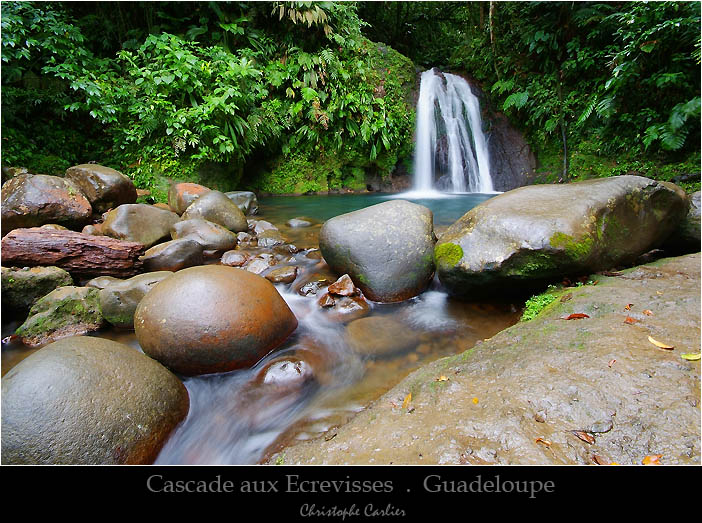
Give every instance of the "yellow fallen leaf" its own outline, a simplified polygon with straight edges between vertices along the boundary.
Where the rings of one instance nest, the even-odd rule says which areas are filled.
[[[654,313],[650,310],[648,309],[644,309],[646,310],[643,310],[643,314],[650,316],[654,315],[652,314]]]
[[[474,404],[478,404],[479,402],[478,398],[476,397],[475,396],[472,400],[472,401]]]
[[[659,461],[662,456],[663,455],[650,455],[643,458],[642,463],[644,465],[661,465],[660,461]]]
[[[440,377],[436,379],[436,381],[443,382],[447,381],[450,379],[443,375],[440,376]]]
[[[617,466],[615,465],[620,465],[619,463],[615,462],[611,462],[610,465],[614,465]]]
[[[698,353],[684,353],[686,354],[681,354],[681,357],[686,360],[691,361],[696,361],[700,360],[702,354]]]
[[[648,336],[648,340],[653,344],[661,349],[670,350],[674,349],[674,347],[660,342],[654,339],[650,336]]]
[[[403,402],[402,407],[404,409],[406,409],[411,401],[412,397],[412,395],[410,392],[405,398]]]
[[[548,440],[541,437],[537,438],[536,438],[535,442],[538,443],[540,443],[546,446],[546,447],[550,447],[552,444],[552,442]]]

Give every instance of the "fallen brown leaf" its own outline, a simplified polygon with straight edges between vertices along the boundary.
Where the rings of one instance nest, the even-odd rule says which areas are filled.
[[[626,316],[624,323],[629,324],[634,324],[638,322],[639,320],[636,319],[629,316]]]
[[[632,305],[635,305],[630,303],[625,306],[625,310],[629,310],[634,306]]]
[[[613,359],[608,362],[608,367],[611,368],[613,364],[618,360],[615,359]]]
[[[552,442],[541,437],[537,438],[536,438],[535,442],[538,443],[540,443],[546,446],[546,447],[550,447],[552,444]]]
[[[594,462],[599,465],[608,465],[609,463],[602,457],[597,455],[593,455],[592,458],[593,462]]]
[[[643,309],[643,314],[647,315],[648,316],[652,316],[653,314],[652,310],[646,309],[644,311]]]
[[[648,336],[648,340],[653,344],[658,347],[662,349],[669,350],[673,350],[675,346],[671,346],[667,344],[660,342],[654,339],[650,336]]]
[[[574,313],[562,319],[567,320],[572,320],[577,319],[590,318],[589,315],[582,313]]]
[[[569,301],[573,297],[572,293],[568,293],[560,298],[560,302],[563,303]]]
[[[663,455],[650,455],[643,458],[642,463],[644,465],[661,465],[660,461],[659,461],[662,456]]]
[[[595,438],[591,435],[586,432],[582,431],[572,431],[570,432],[581,440],[588,443],[589,444],[594,444],[595,442]]]

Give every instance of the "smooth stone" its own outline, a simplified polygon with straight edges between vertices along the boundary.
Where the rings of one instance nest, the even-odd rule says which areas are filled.
[[[171,210],[179,215],[181,215],[196,199],[210,191],[210,189],[204,186],[193,183],[185,182],[183,183],[177,183],[170,186],[168,194],[168,204]]]
[[[246,254],[240,251],[235,250],[231,250],[224,253],[221,258],[220,263],[223,265],[235,267],[240,267],[246,264],[249,258]]]
[[[371,311],[370,306],[366,300],[360,296],[337,296],[333,297],[334,304],[330,307],[325,309],[326,318],[330,321],[346,323],[367,316]],[[327,294],[325,296],[331,296]]]
[[[539,287],[550,280],[560,279],[567,275],[587,274],[633,263],[640,255],[658,246],[669,236],[684,215],[686,199],[683,190],[672,184],[635,176],[617,176],[611,178],[591,180],[560,185],[536,185],[519,188],[494,197],[473,208],[450,227],[440,238],[435,250],[438,277],[451,295],[468,298],[479,295],[494,293],[497,287],[516,290]]]
[[[408,349],[418,344],[418,337],[404,324],[388,317],[378,316],[373,316],[354,320],[346,326],[346,334],[349,345],[356,353],[366,356],[380,357],[389,356]]]
[[[174,274],[169,271],[158,271],[141,274],[125,280],[113,282],[99,291],[99,302],[104,319],[114,326],[122,328],[134,328],[134,314],[138,305],[145,295],[160,282]]]
[[[55,176],[43,175],[20,174],[3,184],[1,192],[1,222],[3,235],[14,229],[36,227],[49,223],[53,223],[72,228],[79,228],[88,222],[92,214],[92,208],[88,200],[77,185],[70,180]]]
[[[20,337],[25,345],[34,347],[44,345],[65,337],[85,334],[99,329],[104,323],[99,302],[99,291],[94,288],[69,286],[63,286],[55,289],[37,301],[30,309],[28,318],[16,331],[16,335]]]
[[[275,269],[268,273],[265,277],[273,283],[280,283],[289,284],[293,282],[296,278],[299,270],[297,266],[288,266]]]
[[[258,236],[262,234],[266,231],[278,231],[278,228],[271,223],[264,220],[260,220],[248,219],[248,229]]]
[[[77,184],[91,204],[95,212],[102,213],[123,204],[132,204],[136,202],[137,196],[137,191],[131,179],[117,170],[97,164],[83,164],[71,167],[66,170],[65,178],[71,180]]]
[[[125,281],[122,279],[110,276],[99,276],[92,279],[85,283],[85,287],[90,287],[99,289],[103,289],[108,286],[115,283]]]
[[[267,260],[259,258],[256,258],[246,265],[245,270],[251,273],[256,274],[261,274],[267,270],[271,268],[271,263]]]
[[[394,302],[406,300],[421,293],[431,282],[434,272],[433,253],[435,237],[433,231],[433,214],[428,208],[403,200],[393,200],[331,218],[322,226],[319,237],[319,246],[324,258],[333,271],[339,274],[348,274],[368,299],[380,302]]]
[[[56,224],[45,224],[40,227],[40,228],[44,229],[59,230],[68,230],[68,228],[64,226]]]
[[[326,288],[335,281],[335,277],[327,273],[319,272],[314,272],[316,273],[309,274],[300,279],[294,286],[294,291],[303,296],[314,296],[321,290]]]
[[[140,243],[148,248],[157,243],[169,237],[171,229],[180,219],[178,214],[145,204],[125,204],[119,206],[106,214],[102,229],[104,235],[114,238]]]
[[[270,362],[261,370],[257,376],[257,380],[261,385],[289,388],[298,388],[311,381],[314,380],[314,372],[310,364],[304,360],[293,357],[287,357],[283,356]]]
[[[2,305],[5,312],[11,312],[21,313],[28,310],[41,298],[45,296],[58,287],[73,285],[72,276],[66,271],[57,267],[14,268],[1,267],[1,275]],[[12,309],[12,311],[8,311],[5,307]]]
[[[235,234],[222,226],[203,219],[195,218],[197,219],[184,220],[176,223],[171,230],[171,235],[173,239],[187,238],[196,241],[202,246],[203,250],[212,250],[217,251],[233,249],[237,243],[237,238]]]
[[[208,265],[181,270],[160,283],[147,294],[137,308],[135,316],[135,333],[144,352],[174,371],[186,375],[226,372],[234,369],[250,367],[286,340],[297,327],[297,320],[291,310],[272,284],[264,278],[240,269],[218,265]]]
[[[248,191],[232,191],[224,193],[232,202],[236,204],[245,215],[255,215],[258,211],[258,201],[255,193]]]
[[[329,286],[328,291],[331,294],[339,296],[352,296],[359,293],[358,289],[354,286],[353,282],[348,274],[345,274],[339,278],[339,279]]]
[[[81,232],[84,234],[101,236],[103,235],[102,224],[89,224],[84,227]]]
[[[147,250],[144,255],[139,258],[143,263],[146,271],[169,271],[174,272],[186,268],[203,264],[203,247],[198,241],[188,238],[182,238],[165,242],[154,246]]]
[[[244,214],[237,205],[230,200],[224,193],[214,190],[210,190],[195,200],[190,204],[182,215],[182,219],[185,220],[196,218],[201,218],[220,225],[234,232],[243,232],[248,230],[248,224]]]
[[[258,235],[257,240],[257,245],[260,247],[269,248],[282,245],[285,243],[285,239],[282,235],[278,230],[272,230],[270,229],[265,231]]]
[[[153,462],[168,436],[189,412],[188,391],[176,377],[156,361],[125,345],[105,339],[82,336],[59,340],[29,356],[9,371],[2,379],[2,458],[4,464],[58,464],[75,465],[148,464]]]

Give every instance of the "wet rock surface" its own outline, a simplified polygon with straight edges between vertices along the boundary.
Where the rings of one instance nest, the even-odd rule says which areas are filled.
[[[140,259],[144,263],[144,268],[148,271],[177,271],[186,268],[203,264],[203,247],[198,241],[187,238],[181,238],[162,243],[148,249]]]
[[[633,263],[640,255],[662,244],[675,228],[685,214],[686,196],[678,186],[637,176],[620,176],[601,180],[591,180],[563,185],[544,185],[524,187],[499,195],[475,207],[456,222],[440,237],[434,253],[438,277],[451,294],[471,298],[477,293],[491,292],[492,286],[535,287],[548,280],[570,274],[581,274]]]
[[[122,204],[132,204],[136,202],[137,196],[137,191],[131,179],[117,170],[97,164],[82,164],[68,168],[64,177],[74,182],[81,190],[91,204],[94,211],[100,213],[105,212]]]
[[[182,216],[183,220],[198,218],[204,219],[222,226],[231,231],[236,232],[243,232],[248,230],[248,224],[244,214],[237,205],[228,198],[225,194],[218,191],[211,190],[199,197],[188,206]]]
[[[210,189],[202,185],[186,182],[182,183],[172,184],[169,189],[168,198],[168,205],[172,211],[180,215],[198,198],[202,195],[210,191]]]
[[[700,190],[688,196],[687,213],[664,246],[680,253],[693,252],[699,252],[701,245],[701,215],[702,207],[700,195]]]
[[[700,351],[700,254],[667,259],[621,272],[620,276],[592,276],[598,284],[564,289],[563,296],[533,319],[514,325],[462,354],[438,360],[416,371],[338,430],[333,439],[320,438],[288,447],[270,457],[269,464],[284,455],[285,464],[518,464],[523,465],[580,464],[607,463],[640,464],[647,455],[661,454],[661,464],[700,464],[700,361],[685,361],[680,354]],[[671,351],[658,348],[647,337],[675,346]],[[570,314],[588,314],[588,318],[565,321]],[[406,409],[401,405],[411,392]],[[636,321],[624,323],[627,316]]]
[[[145,295],[161,281],[173,275],[170,271],[149,272],[125,280],[112,282],[99,291],[99,301],[102,314],[104,319],[114,326],[122,328],[133,328],[134,314],[138,305]]]
[[[2,302],[3,312],[11,313],[26,312],[38,300],[58,287],[72,285],[73,281],[69,273],[57,267],[7,268],[2,266]]]
[[[2,186],[1,218],[3,236],[13,229],[39,226],[49,223],[53,223],[73,228],[83,227],[89,220],[92,213],[92,207],[78,186],[72,181],[56,176],[24,174],[20,174],[11,179]]]
[[[433,254],[434,241],[432,212],[428,208],[403,200],[393,200],[332,218],[323,224],[319,237],[320,250],[331,269],[341,275],[346,273],[368,298],[374,301],[385,302],[401,301],[417,295],[427,287],[434,273]]]
[[[216,251],[233,249],[237,243],[237,236],[232,232],[220,225],[200,218],[194,218],[175,223],[171,231],[171,236],[174,240],[179,239],[190,239],[199,243],[203,250],[209,250]]]
[[[34,353],[8,372],[2,379],[2,458],[4,464],[147,464],[153,462],[168,435],[187,414],[189,405],[187,390],[177,378],[154,360],[127,346],[109,340],[80,336],[57,341]]]
[[[223,372],[252,365],[285,340],[297,328],[297,319],[271,283],[264,278],[236,268],[217,265],[210,265],[181,270],[162,282],[148,293],[138,306],[134,321],[136,335],[144,352],[178,373],[189,375]]]
[[[147,248],[169,237],[171,229],[179,219],[178,214],[145,204],[123,204],[106,214],[102,227],[102,233],[113,238],[130,241],[142,244]]]
[[[236,204],[245,215],[254,215],[258,213],[259,206],[257,197],[255,193],[248,191],[232,191],[224,193],[232,202]]]
[[[392,319],[381,316],[356,319],[347,325],[346,330],[349,344],[354,351],[364,356],[379,357],[388,356],[416,346],[419,341],[416,335],[402,323]]]

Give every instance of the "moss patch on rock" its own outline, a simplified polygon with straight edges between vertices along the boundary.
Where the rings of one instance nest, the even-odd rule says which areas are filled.
[[[460,245],[452,243],[444,243],[437,246],[434,251],[434,260],[437,266],[441,265],[445,267],[453,267],[459,263],[463,256],[463,250]]]

